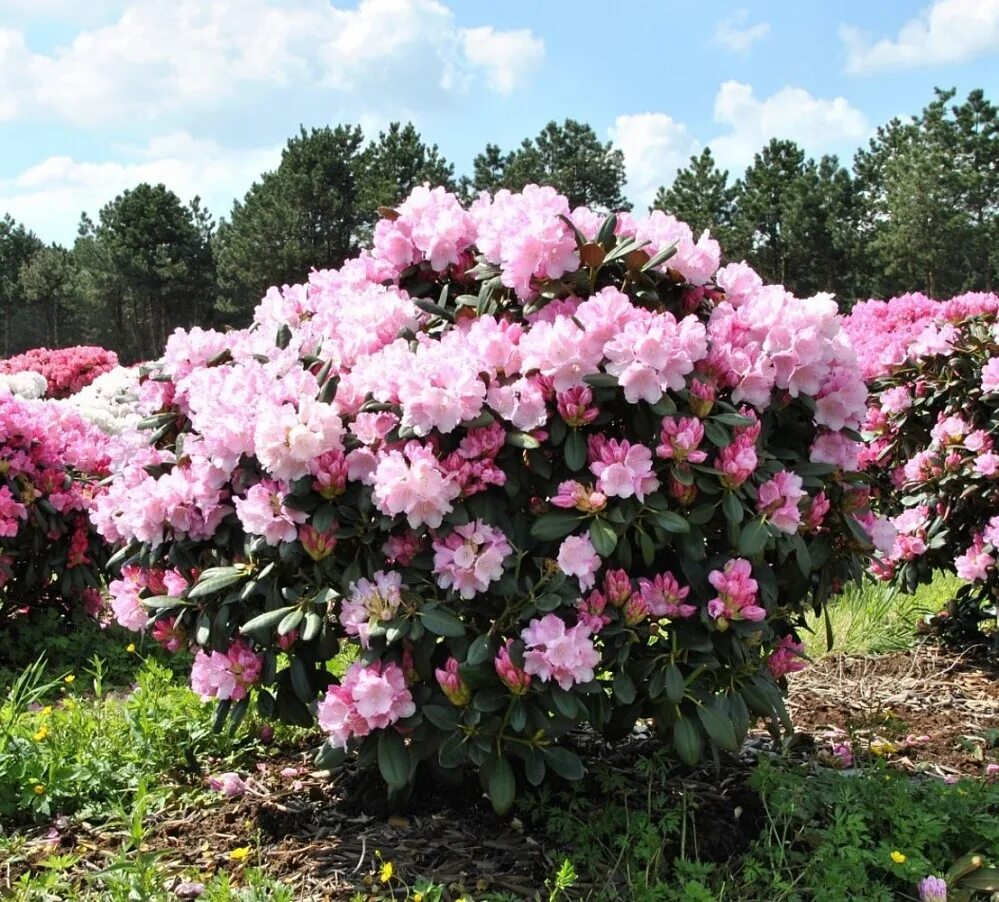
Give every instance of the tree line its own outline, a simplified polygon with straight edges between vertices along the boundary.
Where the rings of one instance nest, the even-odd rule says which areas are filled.
[[[490,143],[474,160],[472,175],[459,177],[435,145],[428,145],[412,124],[395,123],[367,143],[359,127],[346,125],[302,130],[288,141],[277,168],[264,174],[218,223],[196,198],[186,204],[164,185],[139,184],[104,205],[95,221],[83,214],[73,246],[47,245],[7,214],[0,222],[0,352],[4,357],[32,347],[99,343],[129,362],[157,357],[174,327],[244,325],[268,286],[302,281],[312,268],[337,267],[369,240],[381,206],[394,206],[423,181],[443,186],[469,199],[481,190],[518,189],[532,182],[554,185],[571,203],[607,210],[626,210],[624,156],[612,143],[601,142],[591,126],[570,119],[547,127],[509,151]],[[999,268],[999,112],[980,89],[955,103],[955,92],[940,90],[917,116],[884,124],[846,168],[834,155],[812,160],[794,141],[772,139],[737,179],[718,167],[709,148],[692,157],[670,185],[659,189],[652,205],[718,237],[727,260],[747,260],[767,281],[780,283],[801,296],[831,290],[846,309],[858,298],[890,296],[912,290],[940,298],[967,290],[993,290]]]

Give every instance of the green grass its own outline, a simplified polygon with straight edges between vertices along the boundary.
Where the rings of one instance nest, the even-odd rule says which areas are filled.
[[[829,606],[828,612],[834,643],[828,648],[825,620],[823,616],[809,615],[807,622],[812,632],[802,632],[807,655],[814,660],[828,654],[882,654],[906,650],[916,639],[916,625],[925,615],[937,613],[951,598],[963,581],[949,574],[938,573],[932,583],[919,587],[916,593],[909,595],[883,583],[867,580],[861,587],[851,586]]]

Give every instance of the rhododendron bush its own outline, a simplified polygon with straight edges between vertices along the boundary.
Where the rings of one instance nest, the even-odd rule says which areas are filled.
[[[995,447],[999,426],[999,297],[991,294],[967,294],[942,303],[917,295],[907,295],[885,302],[872,300],[858,305],[846,322],[872,389],[871,404],[864,428],[868,444],[862,456],[872,476],[881,480],[880,505],[898,531],[892,550],[875,564],[875,571],[886,579],[897,579],[910,591],[939,569],[951,570],[970,583],[960,590],[944,632],[980,638],[982,621],[994,620],[994,605],[999,587],[999,448]]]
[[[196,645],[192,684],[203,698],[219,700],[220,719],[241,717],[253,698],[264,714],[319,725],[328,733],[327,761],[355,749],[400,791],[422,767],[446,775],[471,762],[499,811],[510,806],[518,774],[536,785],[549,770],[568,778],[582,776],[580,760],[559,740],[585,722],[613,738],[627,734],[639,717],[651,717],[682,760],[694,763],[711,745],[734,750],[754,718],[784,719],[781,677],[804,666],[796,631],[804,614],[865,568],[872,537],[886,548],[892,537],[870,512],[868,490],[856,467],[867,390],[830,296],[798,300],[738,263],[719,270],[719,245],[659,211],[644,219],[573,210],[552,189],[530,186],[520,194],[483,195],[467,209],[441,189],[420,188],[377,224],[373,249],[335,271],[314,272],[306,284],[270,290],[243,333],[176,332],[142,394],[153,441],[114,462],[115,476],[92,517],[104,537],[121,545],[121,576],[111,586],[118,619],[172,647]],[[326,666],[345,647],[357,656],[339,679]]]
[[[66,398],[78,392],[102,374],[114,369],[118,364],[118,358],[114,352],[99,347],[79,346],[52,350],[44,348],[33,349],[13,357],[0,360],[0,374],[14,374],[30,371],[37,373],[45,378],[47,385],[46,398]]]
[[[57,604],[64,608],[84,606],[93,614],[101,605],[99,576],[110,551],[90,523],[88,513],[100,479],[108,475],[107,438],[70,409],[57,402],[27,399],[15,395],[0,385],[0,628],[9,617],[36,604]]]

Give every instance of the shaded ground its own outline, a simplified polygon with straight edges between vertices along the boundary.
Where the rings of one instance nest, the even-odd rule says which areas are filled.
[[[448,887],[448,898],[504,891],[514,898],[533,898],[565,854],[533,824],[494,817],[474,778],[454,787],[422,785],[399,814],[388,813],[378,778],[348,769],[333,776],[311,770],[307,753],[299,752],[261,764],[244,797],[226,800],[212,797],[207,806],[152,815],[140,850],[159,854],[174,873],[197,871],[200,880],[218,870],[236,872],[255,865],[287,884],[301,900],[346,898],[358,890],[387,894],[376,878],[381,865],[389,860],[402,880],[429,879]],[[831,656],[792,678],[789,706],[797,731],[805,734],[792,744],[795,756],[812,756],[830,727],[845,730],[858,757],[876,754],[897,767],[951,779],[961,775],[984,775],[987,762],[999,760],[999,675],[966,658],[927,644],[903,653],[874,657]],[[689,841],[702,861],[725,861],[740,854],[758,834],[763,822],[760,800],[745,782],[756,758],[774,751],[767,736],[752,736],[738,758],[655,784],[658,792],[667,792],[690,820]],[[658,746],[656,738],[641,733],[612,748],[590,735],[578,736],[576,744],[589,769],[588,790],[620,803],[635,798],[639,808],[655,779],[635,761]],[[80,855],[79,872],[103,870],[122,847],[123,835],[80,824],[62,824],[58,839],[40,834],[9,877],[58,851]],[[664,847],[663,856],[672,857],[680,850]]]
[[[987,764],[999,760],[999,672],[977,661],[973,653],[957,654],[928,642],[902,653],[879,656],[830,656],[790,679],[791,689],[788,706],[797,730],[816,735],[834,727],[844,730],[852,737],[855,750],[884,756],[895,766],[944,777],[983,775]]]

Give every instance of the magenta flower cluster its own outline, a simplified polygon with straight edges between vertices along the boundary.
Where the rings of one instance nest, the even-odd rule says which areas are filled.
[[[861,454],[861,465],[880,480],[879,506],[888,514],[897,533],[889,551],[874,564],[875,572],[884,579],[900,579],[907,588],[930,578],[934,569],[947,568],[974,585],[974,596],[993,595],[999,582],[996,564],[999,553],[999,457],[996,446],[996,417],[999,401],[999,297],[991,294],[967,294],[942,303],[912,294],[884,302],[871,301],[858,305],[846,322],[865,371],[872,377],[870,404],[863,428],[867,443]]]
[[[23,399],[0,387],[0,621],[35,604],[54,603],[64,607],[82,607],[95,614],[101,606],[99,569],[109,555],[106,547],[89,522],[88,515],[95,496],[101,492],[99,481],[108,474],[109,439],[69,407],[52,401]]]
[[[519,193],[484,194],[467,208],[443,189],[419,188],[376,226],[373,248],[334,271],[313,272],[307,283],[268,291],[248,329],[224,334],[177,330],[141,391],[149,441],[139,448],[134,434],[117,442],[111,483],[95,504],[92,521],[108,541],[121,545],[124,570],[112,589],[121,621],[197,650],[193,682],[200,693],[244,710],[251,695],[264,713],[301,723],[315,717],[330,736],[329,751],[358,750],[396,790],[430,761],[441,767],[475,764],[493,801],[507,799],[512,764],[536,782],[549,770],[578,777],[578,761],[558,741],[584,721],[613,736],[640,716],[652,717],[684,761],[746,732],[752,714],[781,718],[780,679],[803,663],[792,625],[805,605],[820,602],[894,533],[873,514],[859,460],[868,389],[831,297],[799,299],[738,263],[721,268],[717,241],[660,212],[641,218],[576,209],[549,187],[529,186]],[[357,656],[341,679],[332,679],[327,663],[347,645]]]
[[[36,372],[45,378],[47,384],[46,397],[56,399],[66,398],[77,393],[101,375],[112,370],[119,365],[115,352],[98,347],[78,346],[52,350],[45,348],[32,349],[14,357],[0,360],[0,374],[13,374],[28,371]]]

